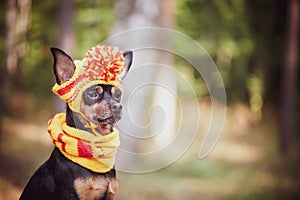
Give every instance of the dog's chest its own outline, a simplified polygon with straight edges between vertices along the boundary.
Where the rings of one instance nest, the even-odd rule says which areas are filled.
[[[94,200],[101,199],[105,196],[109,197],[110,196],[115,196],[116,192],[117,192],[118,184],[115,178],[110,178],[106,176],[98,175],[93,175],[83,178],[78,178],[74,180],[74,187],[77,194],[80,200]],[[113,198],[108,198],[111,199],[115,199]]]

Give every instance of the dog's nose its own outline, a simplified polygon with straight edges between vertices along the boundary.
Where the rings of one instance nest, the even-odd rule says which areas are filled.
[[[110,108],[114,111],[122,109],[122,105],[118,103],[114,104],[111,106],[112,107]]]

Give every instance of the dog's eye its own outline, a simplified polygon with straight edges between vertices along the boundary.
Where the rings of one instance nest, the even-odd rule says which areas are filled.
[[[112,94],[112,98],[117,101],[120,101],[122,96],[122,94],[121,90],[117,89],[119,88],[113,87],[112,87],[111,92]]]
[[[93,100],[95,100],[99,98],[101,96],[96,92],[98,91],[90,91],[87,93],[87,97]]]

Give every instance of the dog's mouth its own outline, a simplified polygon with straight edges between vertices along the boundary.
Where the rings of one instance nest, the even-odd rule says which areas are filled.
[[[113,124],[115,121],[114,117],[112,116],[108,117],[103,119],[104,118],[96,118],[96,120],[94,121],[96,121],[100,124]]]
[[[94,122],[95,122],[101,125],[106,124],[111,124],[111,125],[115,123],[121,119],[121,112],[119,111],[120,112],[104,113],[96,115],[92,118]]]

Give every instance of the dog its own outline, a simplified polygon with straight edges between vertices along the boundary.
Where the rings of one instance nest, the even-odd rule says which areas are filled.
[[[20,197],[20,200],[33,200],[37,199],[42,200],[98,200],[102,199],[111,200],[115,199],[118,186],[114,164],[115,149],[119,144],[118,135],[114,126],[117,121],[121,119],[122,106],[120,102],[122,97],[121,82],[126,75],[132,63],[133,57],[133,51],[120,52],[117,48],[103,45],[95,47],[90,49],[82,61],[74,61],[71,57],[61,50],[57,48],[50,48],[54,58],[54,71],[56,83],[52,91],[67,102],[66,112],[55,116],[48,124],[48,131],[55,145],[55,147],[49,159],[41,166],[37,170],[33,175],[25,187]],[[70,129],[72,136],[61,133]]]

